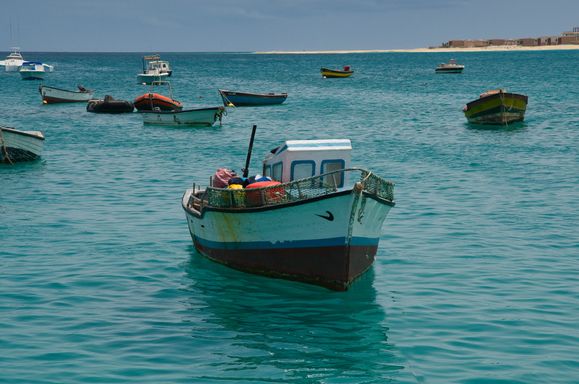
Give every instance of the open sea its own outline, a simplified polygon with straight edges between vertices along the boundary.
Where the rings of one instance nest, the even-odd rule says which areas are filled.
[[[187,107],[221,105],[218,88],[255,92],[288,92],[288,100],[280,106],[230,109],[221,126],[194,129],[143,125],[140,114],[102,115],[87,113],[84,104],[42,105],[37,81],[22,81],[18,73],[0,72],[0,123],[24,130],[42,130],[46,139],[41,161],[0,166],[0,383],[579,383],[579,51],[544,52],[396,53],[326,55],[264,55],[237,53],[162,53],[173,66],[172,86],[175,98]],[[242,168],[253,123],[258,125],[251,170],[259,173],[263,156],[286,139],[351,138],[353,145],[353,163],[395,182],[396,204],[385,221],[375,265],[346,292],[242,273],[209,261],[194,250],[179,199],[194,182],[204,184],[218,167]],[[95,96],[132,100],[149,89],[135,82],[141,67],[141,53],[23,53],[25,58],[55,65],[55,72],[47,74],[44,84],[69,89],[81,84],[96,91]],[[486,90],[500,87],[530,96],[525,122],[501,128],[468,125],[461,108]],[[452,57],[467,67],[462,75],[434,74],[434,66]],[[321,79],[321,66],[338,68],[350,64],[356,73],[349,79]]]

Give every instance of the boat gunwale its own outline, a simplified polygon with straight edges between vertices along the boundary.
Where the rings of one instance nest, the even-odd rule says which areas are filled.
[[[323,66],[320,70],[321,73],[327,72],[331,73],[346,74],[352,74],[355,72],[352,70],[348,71],[332,69],[324,67]]]
[[[208,188],[219,191],[228,192],[234,192],[240,190],[231,190],[227,188],[223,188],[207,187],[199,191],[192,190],[188,190],[183,194],[182,201],[183,209],[199,218],[203,217],[205,211],[236,213],[247,213],[265,211],[299,205],[334,197],[349,194],[356,190],[357,184],[363,182],[361,178],[361,181],[356,181],[352,187],[347,189],[336,190],[315,196],[280,203],[270,204],[264,204],[256,206],[232,207],[218,207],[206,204],[201,204],[199,211],[191,208],[191,197],[204,201],[206,192]],[[393,188],[395,184],[392,182],[375,175],[371,172],[361,168],[347,168],[330,172],[315,176],[274,185],[252,189],[251,192],[273,190],[283,188],[309,180],[322,179],[325,177],[337,173],[352,171],[359,171],[367,174],[363,181],[372,175]],[[369,191],[368,192],[362,184],[362,189],[358,191],[365,196],[392,207],[395,206],[394,200],[387,199]],[[186,194],[191,191],[188,201],[184,201]],[[200,192],[203,192],[200,198],[195,195]]]
[[[206,212],[216,212],[236,214],[260,212],[297,206],[345,195],[351,194],[354,189],[352,187],[351,189],[343,190],[302,200],[293,201],[279,204],[269,205],[265,205],[254,207],[232,208],[226,208],[203,205],[203,207],[200,212],[192,208],[187,204],[182,204],[183,209],[187,212],[199,219],[201,219],[205,216]],[[363,190],[364,196],[375,200],[386,205],[393,207],[397,204],[393,201],[388,200]],[[185,196],[189,191],[186,191],[183,196],[183,200]]]
[[[197,108],[191,109],[187,109],[176,111],[164,111],[160,110],[158,111],[154,111],[148,110],[138,111],[138,113],[147,114],[173,114],[189,112],[200,111],[204,111],[213,110],[218,111],[220,110],[224,112],[225,108],[221,106],[220,106],[215,107]]]
[[[528,96],[521,94],[514,93],[508,92],[499,92],[481,97],[466,104],[466,112],[473,107],[492,99],[493,98],[497,98],[506,97],[522,100],[526,103],[528,103]]]
[[[34,138],[41,140],[45,140],[45,138],[41,131],[24,131],[13,128],[12,127],[0,126],[0,130],[5,131],[6,131],[19,135],[26,136]],[[33,133],[30,132],[36,132],[40,134],[40,135]]]
[[[85,94],[94,93],[94,90],[86,89],[86,91],[73,91],[60,88],[56,87],[48,86],[44,85],[40,85],[39,88],[40,93],[42,94],[42,89],[45,88],[52,89],[65,92],[77,94]],[[44,96],[46,95],[41,95]]]
[[[287,98],[288,94],[286,93],[280,93],[262,94],[256,93],[242,92],[227,90],[218,89],[220,90],[218,90],[221,95],[225,94],[226,97],[233,96],[248,96],[252,97],[273,98]]]

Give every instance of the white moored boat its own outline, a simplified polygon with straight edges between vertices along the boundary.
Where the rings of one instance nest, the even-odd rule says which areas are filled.
[[[176,111],[163,111],[159,110],[151,111],[139,111],[143,117],[143,121],[145,124],[168,125],[181,125],[204,126],[212,126],[217,120],[221,121],[225,108],[218,105],[218,107],[214,107],[191,109]]]
[[[78,102],[88,102],[88,100],[92,99],[94,92],[85,88],[81,86],[77,86],[78,91],[74,91],[66,90],[58,88],[42,85],[39,87],[39,91],[42,97],[42,102],[45,104],[59,103]]]
[[[437,66],[435,70],[436,73],[460,73],[464,70],[465,66],[457,63],[455,59],[450,59],[448,63],[442,63]]]
[[[247,272],[300,281],[345,291],[355,279],[366,271],[373,263],[382,231],[382,225],[389,211],[394,205],[393,184],[363,169],[350,168],[351,142],[347,140],[289,140],[268,154],[263,163],[263,174],[277,181],[266,182],[253,189],[251,184],[242,189],[208,187],[200,190],[195,186],[185,192],[182,201],[193,242],[197,250],[210,259]]]
[[[23,80],[33,80],[35,79],[40,80],[44,79],[45,73],[53,71],[53,66],[45,64],[38,62],[25,61],[22,65],[19,70],[20,75]]]
[[[8,127],[0,126],[0,162],[11,163],[21,161],[28,161],[37,159],[41,155],[44,139],[42,132],[36,131],[23,131]]]
[[[152,55],[148,56],[143,56],[143,72],[137,75],[137,83],[142,84],[152,84],[152,83],[165,81],[167,77],[171,76],[172,72],[170,65],[168,61],[160,60],[160,55]]]
[[[20,48],[14,47],[10,49],[12,50],[3,62],[4,67],[6,72],[17,72],[21,66],[23,64],[24,60],[20,52]]]

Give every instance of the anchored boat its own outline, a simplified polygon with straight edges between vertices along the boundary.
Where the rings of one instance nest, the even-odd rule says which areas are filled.
[[[54,67],[50,65],[37,62],[25,61],[19,69],[19,72],[23,80],[42,80],[47,72],[52,72]]]
[[[182,109],[182,103],[174,99],[171,84],[167,81],[161,81],[159,82],[153,82],[151,88],[150,92],[144,94],[136,98],[133,103],[135,107],[138,111],[178,111]],[[168,88],[170,96],[165,96],[158,93],[152,92],[153,87],[158,85],[166,85]]]
[[[117,114],[124,113],[130,113],[134,111],[134,106],[131,102],[124,100],[115,100],[111,95],[106,95],[103,100],[97,99],[93,99],[88,101],[86,108],[88,112],[99,113]]]
[[[350,168],[351,140],[288,140],[268,154],[263,161],[263,174],[272,181],[262,181],[242,187],[248,176],[247,171],[253,140],[251,140],[243,178],[230,178],[228,187],[223,188],[223,180],[201,189],[195,185],[184,193],[182,201],[193,242],[197,250],[208,258],[236,269],[252,273],[314,284],[337,290],[347,290],[351,283],[371,266],[376,254],[384,220],[394,204],[393,188],[394,184],[364,169]]]
[[[496,90],[491,90],[481,94],[479,98],[467,104],[463,109],[465,116],[470,123],[483,124],[490,124],[501,125],[524,120],[524,116],[529,98],[525,95],[506,92],[504,89],[498,89]]]
[[[143,117],[144,124],[169,125],[211,126],[213,126],[216,121],[221,121],[225,108],[221,106],[216,107],[200,108],[174,111],[140,111]]]
[[[142,84],[151,84],[154,82],[164,81],[167,77],[171,76],[172,72],[170,65],[168,61],[160,60],[160,55],[151,55],[147,56],[144,56],[142,60],[143,66],[143,72],[137,75],[137,83]]]
[[[6,72],[17,72],[24,62],[24,60],[19,48],[14,46],[11,50],[12,50],[3,62],[4,67]]]
[[[349,77],[354,73],[350,66],[344,66],[342,70],[329,69],[329,68],[322,67],[320,71],[323,78],[344,78]]]
[[[226,90],[218,90],[221,96],[225,106],[253,106],[274,105],[283,103],[287,98],[287,93],[268,93],[264,94],[241,92]]]
[[[42,102],[45,104],[61,103],[78,102],[87,102],[92,98],[94,91],[87,89],[80,85],[77,85],[78,91],[65,90],[60,88],[52,87],[42,85],[39,87],[39,91],[42,97]]]
[[[437,66],[435,70],[436,73],[462,73],[465,67],[465,66],[457,63],[455,59],[450,59],[448,63],[442,63]]]
[[[40,157],[43,148],[43,144],[45,139],[41,131],[22,131],[10,127],[0,126],[0,163],[9,163],[34,160]]]

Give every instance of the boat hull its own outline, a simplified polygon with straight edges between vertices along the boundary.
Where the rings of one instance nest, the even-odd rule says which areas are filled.
[[[208,108],[193,109],[178,111],[141,111],[144,124],[166,125],[177,126],[181,125],[196,126],[213,126],[218,119],[220,122],[224,111],[224,107],[212,107]]]
[[[20,69],[19,73],[20,73],[22,80],[43,80],[45,76],[46,71],[32,71],[24,70]]]
[[[437,73],[462,73],[464,69],[464,67],[460,68],[436,68],[435,71]]]
[[[528,100],[527,96],[518,94],[501,92],[482,97],[466,105],[464,112],[469,123],[480,124],[503,125],[524,120]]]
[[[221,96],[225,106],[233,104],[233,106],[261,106],[282,104],[287,98],[287,94],[283,93],[279,94],[259,94],[236,92],[235,91],[219,90]]]
[[[326,68],[321,68],[320,72],[323,78],[345,78],[350,77],[353,73],[353,71],[346,71],[334,70]]]
[[[25,161],[32,161],[38,159],[41,155],[44,141],[44,137],[41,132],[33,131],[22,131],[11,128],[4,127],[0,127],[0,163],[9,163]]]
[[[383,223],[393,203],[362,192],[347,190],[307,200],[275,206],[241,209],[225,209],[205,208],[201,213],[188,206],[192,191],[188,190],[182,199],[194,245],[200,253],[213,260],[231,267],[251,273],[315,284],[336,290],[346,290],[354,280],[365,272],[373,263],[377,250]]]
[[[40,86],[39,90],[44,104],[62,103],[83,102],[87,102],[91,99],[93,95],[93,91],[88,91],[84,92],[80,91],[73,91],[65,90],[57,88],[45,86]]]
[[[149,84],[149,85],[155,82],[161,82],[165,80],[169,75],[169,73],[161,73],[157,74],[138,74],[137,77],[137,83],[140,84]]]
[[[87,112],[98,113],[114,114],[129,113],[133,113],[134,107],[132,103],[128,101],[122,100],[108,99],[110,100],[104,99],[106,100],[89,100],[86,108]]]

